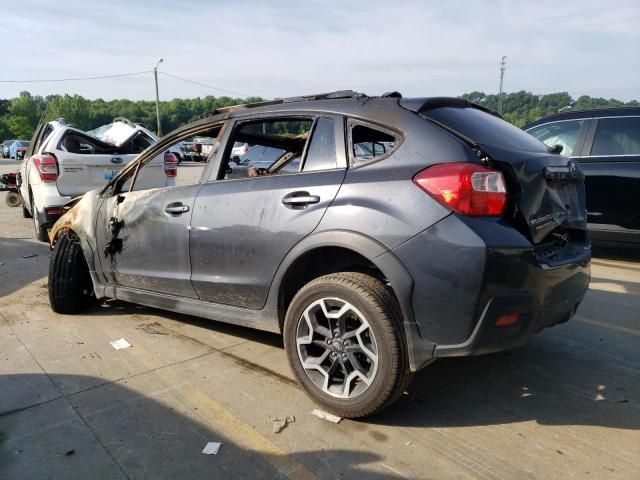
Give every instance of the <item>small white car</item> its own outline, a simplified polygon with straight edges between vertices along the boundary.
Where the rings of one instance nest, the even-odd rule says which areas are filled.
[[[19,172],[18,183],[23,202],[23,214],[25,218],[33,217],[36,236],[39,241],[48,241],[48,230],[63,213],[63,206],[72,199],[104,185],[140,153],[157,141],[157,137],[147,129],[122,118],[118,118],[112,123],[87,132],[68,126],[62,118],[38,126]],[[154,158],[136,182],[136,189],[174,186],[177,173],[178,153],[168,149],[164,154]]]

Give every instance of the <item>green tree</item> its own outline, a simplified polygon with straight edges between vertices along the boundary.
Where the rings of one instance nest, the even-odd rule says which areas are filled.
[[[39,96],[33,97],[29,92],[23,91],[19,96],[10,100],[8,110],[8,124],[14,137],[21,139],[30,139],[39,122],[41,116],[45,108],[45,102],[43,98]]]
[[[53,98],[48,102],[43,120],[44,121],[60,118],[64,118],[67,123],[82,130],[86,130],[91,129],[91,101],[85,99],[81,96],[77,95],[66,95]]]

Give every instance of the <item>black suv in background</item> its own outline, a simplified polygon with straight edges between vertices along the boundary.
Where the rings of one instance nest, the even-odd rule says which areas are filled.
[[[570,157],[579,162],[585,175],[588,226],[592,233],[593,240],[619,242],[640,243],[640,107],[618,107],[560,113],[545,117],[525,126],[524,130],[551,147],[558,145],[562,146],[561,155]]]
[[[586,226],[583,176],[575,163],[481,107],[456,98],[403,98],[396,93],[374,98],[348,91],[221,109],[164,137],[134,160],[104,188],[86,193],[54,226],[50,234],[53,247],[48,282],[50,303],[56,313],[77,313],[96,298],[114,298],[282,334],[291,369],[310,396],[329,411],[345,417],[368,416],[393,402],[406,388],[412,374],[440,357],[482,354],[515,347],[543,328],[569,320],[585,295],[589,280],[590,245]],[[193,135],[217,139],[200,179],[189,185],[150,189],[136,183],[145,168],[154,168],[150,160]],[[270,165],[248,168],[234,162],[233,146],[244,143],[269,150]]]

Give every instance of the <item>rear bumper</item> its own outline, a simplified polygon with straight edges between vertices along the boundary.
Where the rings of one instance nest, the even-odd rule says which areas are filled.
[[[472,219],[451,215],[394,250],[394,254],[407,266],[414,280],[412,303],[416,327],[408,343],[413,356],[412,366],[417,370],[436,357],[476,355],[504,350],[524,344],[532,334],[544,328],[570,320],[583,298],[589,285],[591,249],[589,245],[575,245],[567,250],[566,256],[552,266],[541,263],[536,257],[533,247],[524,236],[501,220],[493,219]],[[496,321],[502,317],[511,318],[513,323],[503,326],[496,326]],[[432,346],[430,352],[424,345]]]
[[[499,295],[490,299],[477,322],[476,327],[471,336],[463,343],[456,345],[439,345],[434,348],[434,357],[466,356],[497,352],[513,348],[524,344],[532,334],[538,332],[544,328],[568,321],[573,316],[584,296],[584,293],[575,298],[568,298],[561,304],[545,309],[541,309],[534,294],[524,293],[519,293]],[[496,326],[496,322],[500,319],[514,315],[518,315],[515,324],[507,326]]]
[[[39,222],[47,228],[51,227],[61,215],[63,207],[72,197],[60,195],[55,182],[48,182],[39,184],[33,186],[32,191],[33,199],[38,215]]]

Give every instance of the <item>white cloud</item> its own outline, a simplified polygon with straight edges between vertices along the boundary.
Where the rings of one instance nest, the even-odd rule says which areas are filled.
[[[12,39],[4,61],[13,68],[2,72],[0,78],[49,78],[98,75],[152,69],[158,57],[165,57],[161,70],[231,90],[269,97],[351,88],[374,94],[396,89],[407,95],[454,95],[473,90],[496,91],[498,82],[498,61],[502,54],[508,55],[505,85],[508,91],[523,89],[541,93],[565,90],[576,96],[582,94],[628,99],[640,97],[640,35],[637,18],[640,13],[640,2],[621,1],[603,9],[601,2],[555,1],[518,2],[483,0],[447,2],[426,1],[366,2],[275,1],[268,4],[256,2],[104,2],[98,5],[77,0],[61,0],[44,7],[32,1],[11,1],[0,30],[1,37]],[[60,84],[0,84],[0,97],[11,96],[24,89],[41,94],[71,92],[94,98],[153,98],[152,76]],[[161,76],[162,98],[223,94]]]

